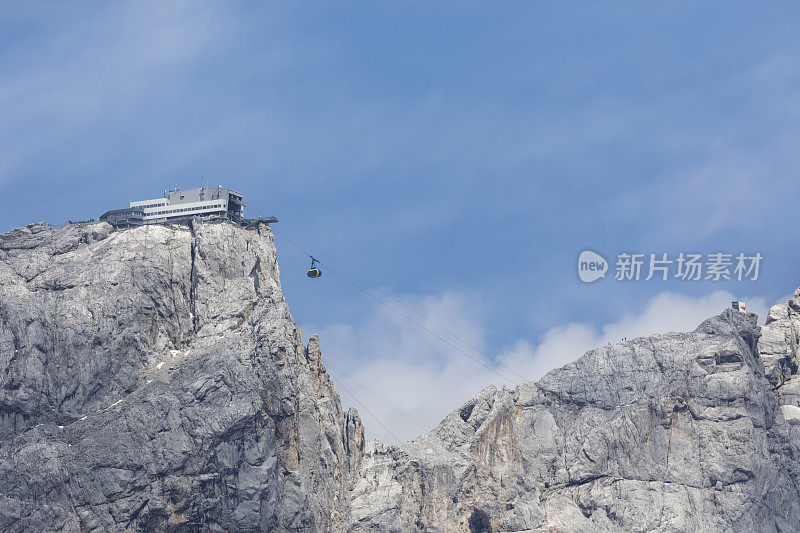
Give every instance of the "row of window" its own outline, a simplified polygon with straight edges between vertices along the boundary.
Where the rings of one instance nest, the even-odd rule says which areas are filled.
[[[144,209],[163,206],[167,205],[166,202],[161,202],[163,203],[157,203],[140,206],[137,207]]]
[[[110,218],[126,218],[130,216],[140,216],[144,213],[137,211],[128,211],[126,212],[112,213],[107,217]]]
[[[221,204],[216,204],[204,206],[200,206],[188,208],[177,209],[155,212],[151,213],[147,213],[148,216],[159,215],[180,213],[182,212],[203,210],[213,208],[220,208],[224,205],[220,203]]]

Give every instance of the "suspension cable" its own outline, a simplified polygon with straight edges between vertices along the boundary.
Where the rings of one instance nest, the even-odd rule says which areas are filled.
[[[355,401],[389,434],[399,443],[397,444],[403,444],[403,441],[393,432],[373,413],[362,403],[359,399],[344,383],[340,382],[339,385],[352,396]]]
[[[503,379],[513,385],[515,382],[491,366],[481,359],[469,353],[396,308],[390,305],[374,294],[346,277],[330,266],[330,264],[326,264],[326,268],[345,282],[385,307],[399,315],[457,351],[476,362],[485,368]],[[310,255],[299,245],[283,233],[271,227],[273,232],[281,236],[305,255]],[[496,364],[525,382],[526,378],[517,372],[498,361]],[[470,347],[471,345],[453,333],[447,332],[452,336]],[[485,353],[473,347],[476,352],[482,355],[489,360],[492,358]],[[430,323],[435,324],[431,319],[425,319]],[[442,330],[447,331],[444,327],[436,325]]]
[[[489,359],[492,359],[480,349],[469,342],[461,338],[456,334],[445,327],[437,323],[410,305],[382,290],[384,296],[410,311],[440,330],[457,339],[464,344]],[[310,248],[317,250],[318,254],[326,257],[354,276],[361,279],[365,284],[370,286],[374,291],[380,291],[380,287],[375,283],[342,263],[332,256],[306,240],[299,238],[293,234],[294,239],[302,241]],[[289,240],[288,236],[284,233],[291,233],[285,230],[282,230],[281,236]],[[518,376],[523,379],[527,379],[522,376]],[[327,268],[331,268],[329,263]]]
[[[395,404],[350,374],[330,362],[326,362],[324,366],[333,368],[335,373],[340,375],[340,377],[349,379],[352,384],[354,384],[379,399],[385,404],[395,410],[402,415],[409,421],[415,424],[425,431],[429,431],[431,429],[429,426],[412,415],[409,412]]]

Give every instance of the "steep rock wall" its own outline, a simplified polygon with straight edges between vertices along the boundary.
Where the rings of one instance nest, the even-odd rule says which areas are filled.
[[[282,295],[272,236],[266,224],[248,230],[226,222],[167,227],[157,225],[116,232],[106,223],[69,225],[57,229],[41,223],[0,235],[0,480],[0,531],[196,531],[317,531],[342,529],[349,520],[348,493],[364,435],[356,412],[344,413],[323,365],[316,337],[304,348]]]
[[[266,224],[247,229],[224,221],[186,226],[152,226],[116,232],[106,223],[76,224],[55,228],[39,223],[0,236],[0,488],[0,531],[420,531],[437,532],[566,531],[800,531],[800,382],[797,353],[800,342],[800,294],[770,310],[765,327],[757,327],[754,316],[728,310],[689,333],[667,333],[596,348],[573,363],[511,390],[489,387],[445,418],[435,430],[399,447],[366,441],[357,411],[343,412],[314,335],[304,347],[281,292],[274,242]]]
[[[797,362],[798,296],[787,304],[773,309],[763,337],[754,316],[728,310],[704,322],[693,333],[670,333],[603,346],[534,383],[525,383],[512,390],[490,387],[449,416],[432,432],[398,448],[370,442],[365,452],[361,477],[353,492],[353,531],[444,531],[448,532],[547,531],[800,531],[800,473],[797,466],[800,450]]]

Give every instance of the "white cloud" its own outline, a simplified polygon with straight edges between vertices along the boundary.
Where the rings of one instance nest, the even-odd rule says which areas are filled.
[[[535,348],[523,341],[519,342],[514,350],[502,354],[500,359],[504,364],[536,380],[550,370],[568,363],[592,348],[609,343],[660,333],[690,331],[696,328],[703,320],[720,312],[737,298],[727,291],[716,291],[708,296],[694,297],[675,293],[663,292],[652,298],[641,312],[624,316],[616,322],[607,324],[599,329],[587,324],[574,323],[549,329]],[[748,310],[759,315],[759,322],[763,323],[767,310],[765,298],[755,297],[747,299]]]
[[[411,439],[436,426],[441,419],[489,384],[512,386],[521,381],[519,374],[530,380],[537,380],[547,372],[575,360],[591,348],[623,339],[671,331],[691,331],[705,319],[729,307],[734,296],[725,290],[699,297],[664,292],[653,297],[640,312],[629,314],[600,328],[585,323],[572,323],[550,329],[536,342],[520,339],[489,359],[483,355],[487,332],[480,314],[481,305],[476,297],[454,292],[423,298],[387,299],[389,304],[451,343],[447,344],[390,310],[377,306],[370,317],[356,325],[332,324],[319,329],[312,326],[303,326],[304,336],[319,330],[324,360],[346,407],[353,406],[359,409],[369,438],[378,438],[387,442]],[[767,310],[765,299],[756,297],[748,299],[749,309],[759,314],[762,322]],[[447,334],[432,323],[455,333],[480,352]],[[408,308],[418,309],[420,317]],[[473,360],[459,350],[470,353]]]

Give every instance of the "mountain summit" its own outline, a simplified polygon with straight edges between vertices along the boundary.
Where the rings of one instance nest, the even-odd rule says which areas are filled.
[[[54,228],[40,223],[0,236],[0,421],[0,531],[253,531],[339,531],[349,524],[348,497],[364,436],[356,412],[344,413],[322,362],[316,337],[305,348],[282,295],[272,234],[265,223],[248,230],[226,221],[167,227],[155,225],[116,232],[105,222]]]
[[[526,531],[800,531],[800,384],[797,349],[800,342],[800,291],[788,302],[771,308],[765,327],[757,327],[755,315],[726,310],[689,333],[667,333],[597,348],[571,364],[511,390],[490,387],[449,415],[435,430],[399,447],[366,441],[357,411],[344,412],[324,365],[316,336],[304,346],[282,294],[272,233],[265,223],[246,228],[223,220],[117,230],[105,222],[52,226],[36,223],[0,237],[0,531],[374,531],[481,532]]]

